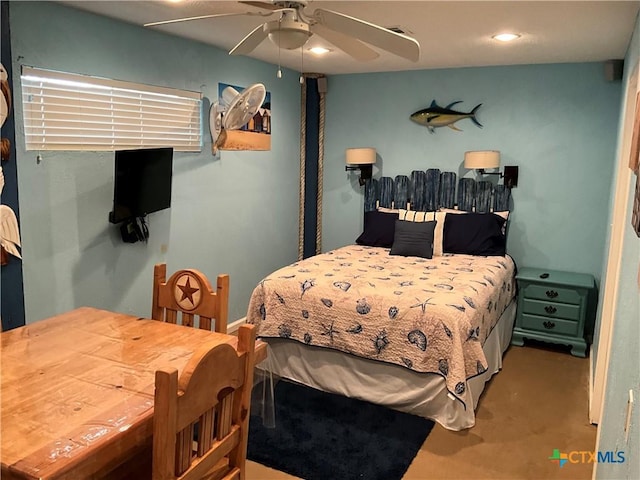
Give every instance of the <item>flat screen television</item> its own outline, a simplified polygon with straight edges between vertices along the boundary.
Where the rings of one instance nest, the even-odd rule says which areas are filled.
[[[113,211],[109,215],[110,222],[119,223],[137,217],[142,217],[150,213],[169,208],[171,204],[171,193],[173,148],[153,148],[151,149],[125,150],[115,152],[114,199]]]

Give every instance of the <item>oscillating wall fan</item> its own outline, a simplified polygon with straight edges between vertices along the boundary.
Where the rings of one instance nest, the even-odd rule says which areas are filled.
[[[266,89],[263,84],[259,83],[249,86],[240,93],[234,88],[228,85],[222,92],[222,97],[219,102],[214,103],[210,109],[210,128],[212,139],[212,151],[215,155],[219,148],[223,143],[225,138],[224,132],[230,130],[236,130],[246,125],[258,111],[264,102],[266,95]]]
[[[248,55],[267,37],[280,48],[293,50],[302,47],[313,34],[317,35],[325,39],[354,58],[361,61],[373,60],[380,55],[366,44],[369,44],[414,62],[419,59],[420,51],[419,43],[414,39],[369,22],[334,11],[318,8],[310,13],[304,11],[309,1],[284,1],[274,0],[273,2],[249,1],[240,1],[239,3],[259,8],[266,11],[250,11],[239,13],[221,13],[153,22],[144,25],[148,27],[197,20],[243,15],[266,17],[278,15],[276,19],[266,22],[258,26],[242,39],[228,54],[235,55]]]

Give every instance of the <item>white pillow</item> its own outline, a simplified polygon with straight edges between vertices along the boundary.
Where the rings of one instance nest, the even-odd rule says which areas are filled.
[[[446,214],[446,212],[424,212],[399,209],[398,212],[400,220],[403,220],[417,222],[436,221],[436,226],[434,232],[433,256],[443,256],[443,243],[444,225]]]
[[[410,210],[402,209],[398,209],[399,219],[408,221],[417,222],[433,221],[435,218],[435,212],[427,212]]]
[[[385,213],[398,213],[398,209],[394,209],[385,207],[377,207],[377,211]]]

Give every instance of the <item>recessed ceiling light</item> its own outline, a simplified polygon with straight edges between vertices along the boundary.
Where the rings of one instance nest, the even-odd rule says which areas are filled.
[[[495,35],[491,38],[493,38],[499,41],[506,42],[507,42],[520,38],[521,35],[512,33],[503,33]]]
[[[309,48],[309,51],[315,54],[319,55],[323,55],[328,53],[332,51],[331,50],[327,48],[323,47],[311,47],[313,48]]]

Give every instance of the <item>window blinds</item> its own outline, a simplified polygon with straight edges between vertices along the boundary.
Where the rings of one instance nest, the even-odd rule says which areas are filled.
[[[21,75],[25,141],[27,150],[81,150],[90,151],[153,147],[173,147],[175,151],[200,152],[202,145],[201,116],[201,93],[194,92],[40,69],[24,66]]]

